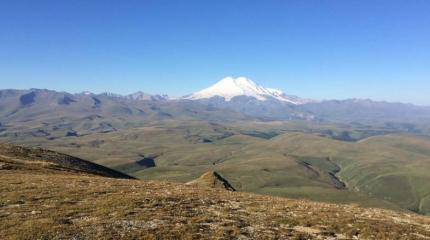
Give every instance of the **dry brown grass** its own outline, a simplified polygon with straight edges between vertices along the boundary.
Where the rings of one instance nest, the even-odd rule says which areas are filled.
[[[44,172],[25,169],[0,170],[0,236],[4,239],[277,239],[426,239],[430,238],[430,219],[427,217],[378,209],[365,209],[350,205],[338,205],[305,201],[243,193],[231,192],[219,189],[211,189],[166,182],[148,182],[136,180],[113,179],[83,174],[49,171]]]

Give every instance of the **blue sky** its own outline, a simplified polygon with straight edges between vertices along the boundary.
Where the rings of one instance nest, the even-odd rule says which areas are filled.
[[[140,90],[152,93],[165,93],[175,96],[183,95],[208,86],[226,76],[247,76],[264,86],[282,89],[287,93],[318,99],[368,98],[430,105],[430,0],[361,0],[257,1],[249,0],[203,1],[199,0],[115,1],[96,0],[68,1],[44,1],[0,0],[0,88],[44,88],[74,92],[82,91],[128,93]]]

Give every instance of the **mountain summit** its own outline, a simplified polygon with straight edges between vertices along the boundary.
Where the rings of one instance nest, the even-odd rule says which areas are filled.
[[[194,100],[203,99],[208,99],[214,97],[223,97],[226,101],[230,101],[233,97],[243,96],[252,97],[256,99],[261,101],[272,100],[276,100],[293,104],[301,104],[307,101],[296,97],[286,95],[281,91],[277,89],[266,88],[259,85],[250,79],[245,77],[241,77],[235,78],[231,77],[227,77],[208,88],[202,90],[191,95],[186,97],[186,99]]]

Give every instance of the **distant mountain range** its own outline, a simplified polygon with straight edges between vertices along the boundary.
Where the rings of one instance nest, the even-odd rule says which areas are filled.
[[[142,92],[138,92],[128,95],[122,95],[111,93],[96,94],[88,92],[74,94],[43,89],[15,90],[0,90],[0,132],[9,127],[22,123],[36,122],[41,125],[52,126],[51,122],[64,122],[68,119],[73,119],[76,124],[81,124],[84,129],[95,131],[111,131],[118,127],[137,125],[154,121],[173,119],[189,119],[217,121],[256,120],[270,121],[275,120],[298,120],[322,122],[335,122],[369,124],[405,124],[406,128],[414,128],[407,123],[420,123],[427,124],[430,120],[430,107],[415,106],[411,104],[380,102],[354,99],[344,100],[316,101],[288,95],[279,90],[262,87],[251,80],[243,77],[235,78],[227,77],[210,87],[175,100],[165,95],[153,95]],[[59,128],[65,126],[60,124]]]

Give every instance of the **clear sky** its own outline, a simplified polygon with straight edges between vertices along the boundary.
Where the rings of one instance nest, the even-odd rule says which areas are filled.
[[[246,0],[218,0],[214,1],[192,0],[138,0],[134,1],[120,0],[51,0],[0,0],[0,88],[44,88],[74,92],[82,91],[128,93],[140,90],[151,93],[166,93],[176,97],[199,90],[212,84],[226,76],[247,76],[263,86],[281,89],[287,93],[318,99],[368,98],[430,105],[430,0],[298,0],[294,1]]]

